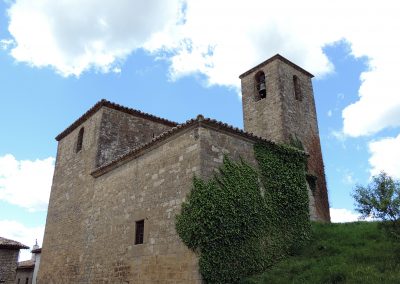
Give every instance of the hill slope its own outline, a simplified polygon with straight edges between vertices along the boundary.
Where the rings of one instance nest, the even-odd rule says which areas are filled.
[[[267,283],[400,283],[400,243],[394,243],[387,238],[376,222],[353,222],[355,223],[335,224],[323,224],[315,223],[312,225],[313,235],[313,239],[309,246],[305,248],[296,255],[289,258],[279,263],[261,275],[250,278],[243,282],[248,284]]]

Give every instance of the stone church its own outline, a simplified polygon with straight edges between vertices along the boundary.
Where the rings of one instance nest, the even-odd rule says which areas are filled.
[[[40,283],[201,283],[197,256],[183,244],[175,230],[175,217],[192,186],[193,175],[207,179],[222,162],[224,154],[235,160],[241,158],[256,166],[253,149],[254,143],[290,143],[297,140],[309,155],[306,178],[308,184],[310,216],[312,220],[330,221],[328,200],[312,84],[313,75],[281,56],[276,55],[241,75],[244,130],[199,115],[195,118],[181,124],[104,100],[100,101],[57,136],[58,146],[55,169],[49,204],[38,279]]]

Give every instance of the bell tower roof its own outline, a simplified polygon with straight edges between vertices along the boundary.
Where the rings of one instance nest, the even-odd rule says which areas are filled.
[[[287,59],[279,54],[277,54],[272,57],[268,59],[254,67],[239,76],[240,80],[241,79],[251,73],[257,70],[271,62],[276,60],[280,60],[289,65],[308,76],[311,78],[312,78],[315,76],[304,69],[292,62]]]

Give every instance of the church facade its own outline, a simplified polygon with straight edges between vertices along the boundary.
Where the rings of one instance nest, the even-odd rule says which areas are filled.
[[[325,221],[330,221],[328,200],[311,79],[313,75],[278,54],[271,58],[241,75],[244,123],[244,130],[199,115],[193,119],[180,124],[103,100],[99,102],[64,131],[56,137],[58,148],[41,257],[41,264],[38,276],[39,283],[201,283],[197,256],[183,244],[175,230],[175,218],[192,187],[193,175],[203,178],[211,177],[215,169],[222,164],[223,156],[227,155],[233,159],[241,158],[256,166],[253,150],[254,143],[298,143],[309,155],[306,178],[309,186],[309,197],[310,219]]]

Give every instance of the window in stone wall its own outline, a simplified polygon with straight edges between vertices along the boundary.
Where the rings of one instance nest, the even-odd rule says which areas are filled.
[[[82,127],[79,132],[78,135],[78,137],[76,147],[76,152],[77,152],[81,151],[83,142],[84,128]]]
[[[144,234],[144,220],[139,220],[141,221],[136,221],[135,236],[135,245],[138,244],[143,244]]]
[[[22,279],[18,278],[18,280],[17,284],[20,284],[20,280]]]
[[[257,92],[256,99],[256,100],[260,100],[265,98],[266,96],[266,77],[264,72],[262,71],[260,71],[256,73],[255,78],[255,84]]]
[[[296,100],[301,101],[302,101],[302,94],[299,80],[297,76],[295,75],[294,74],[293,79],[294,95],[296,99]]]
[[[312,193],[315,194],[315,193],[317,189],[317,177],[315,175],[307,173],[306,176],[306,180]]]
[[[25,284],[28,284],[29,282],[29,278],[26,278]]]

